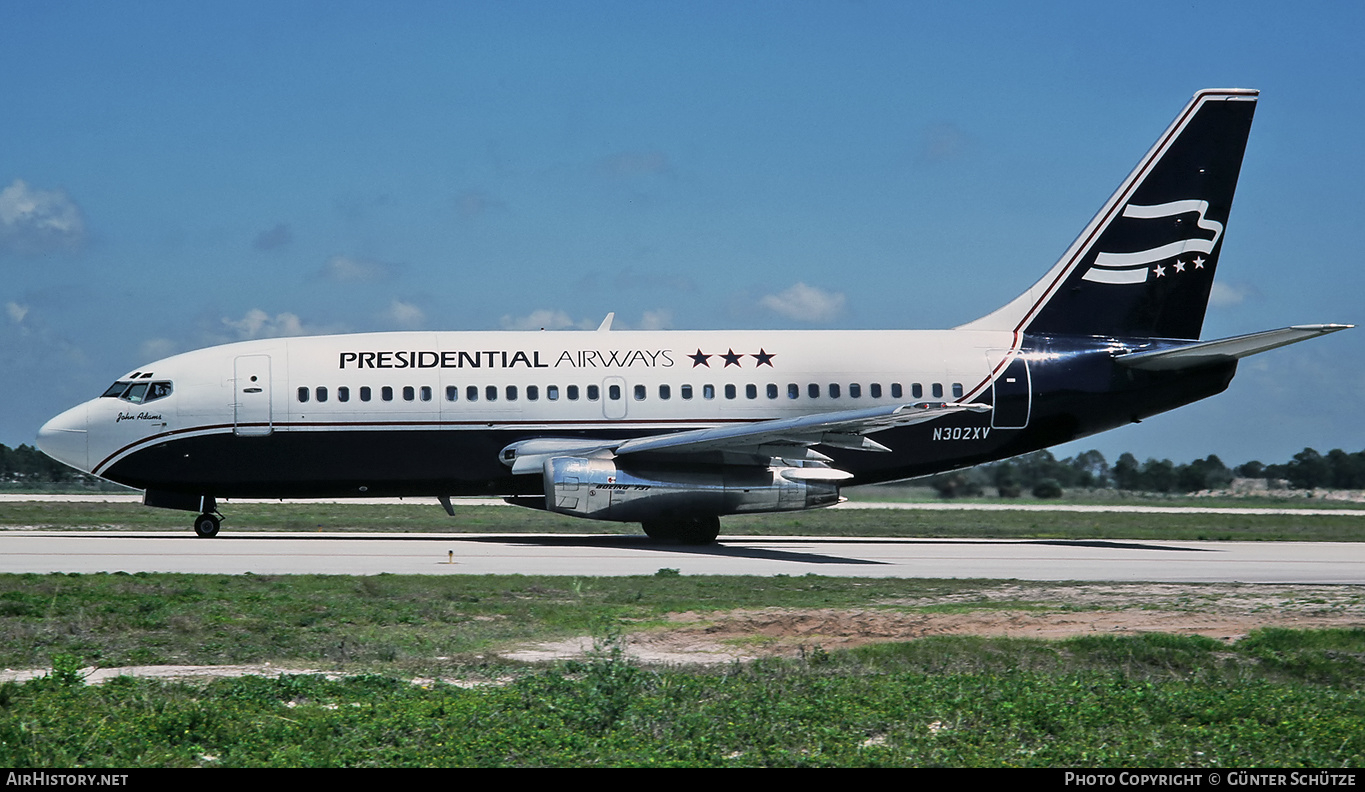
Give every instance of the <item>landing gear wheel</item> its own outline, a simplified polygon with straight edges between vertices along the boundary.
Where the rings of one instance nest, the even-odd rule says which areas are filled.
[[[648,521],[642,523],[643,530],[653,541],[672,542],[688,545],[704,545],[714,543],[719,534],[720,524],[718,515],[699,515],[686,517]]]
[[[212,514],[205,513],[199,515],[196,519],[193,526],[197,536],[204,538],[211,538],[218,534],[220,528],[221,522],[220,518]]]

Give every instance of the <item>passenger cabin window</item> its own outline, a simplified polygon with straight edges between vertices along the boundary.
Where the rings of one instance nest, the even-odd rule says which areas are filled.
[[[680,385],[680,396],[685,400],[691,400],[693,397],[693,386],[689,384]]]
[[[406,401],[415,401],[415,389],[411,386],[404,386],[402,390],[403,399]]]
[[[394,397],[394,392],[392,386],[381,386],[381,399],[384,401],[392,401]]]
[[[960,398],[963,396],[964,390],[962,383],[952,383],[952,393],[954,398]]]
[[[546,389],[546,395],[548,400],[555,401],[559,399],[559,386],[555,385],[549,385]]]
[[[726,399],[735,399],[737,395],[736,385],[732,384],[726,384],[724,390]]]
[[[831,383],[828,387],[829,396],[836,399],[840,397],[841,392],[840,385],[836,383]]]
[[[758,395],[757,385],[753,384],[747,384],[745,390],[747,399],[756,399]]]
[[[921,383],[913,383],[911,387],[912,394],[912,398],[918,399],[923,397],[923,389]]]
[[[852,398],[861,398],[861,385],[855,383],[849,385],[849,396]]]
[[[472,402],[477,402],[479,394],[477,386],[469,385],[466,389],[466,400]]]
[[[766,392],[767,398],[772,399],[778,398],[779,392],[778,386],[772,382],[766,385]]]
[[[337,398],[339,402],[349,402],[350,396],[350,391],[349,387],[343,386],[339,386],[337,389]]]
[[[589,385],[586,389],[587,400],[596,401],[600,398],[600,388],[596,385]]]
[[[820,394],[820,386],[814,383],[808,384],[808,394],[811,399],[819,398]]]
[[[531,385],[526,387],[526,398],[530,401],[537,401],[539,398],[539,388],[535,385]]]
[[[669,385],[664,384],[659,386],[659,398],[662,400],[668,400],[671,396],[671,390]]]
[[[791,383],[787,387],[787,395],[789,399],[795,399],[799,398],[800,392],[799,384]]]
[[[575,385],[566,386],[566,395],[569,400],[579,400],[579,386]]]
[[[458,398],[458,386],[448,385],[445,390],[446,396],[446,400],[450,402],[455,402]]]
[[[703,397],[706,399],[715,399],[715,385],[707,384],[703,386]]]
[[[297,400],[301,403],[308,403],[310,396],[310,390],[307,386],[297,388]]]
[[[422,386],[420,389],[420,396],[422,401],[432,401],[432,390],[430,386]]]
[[[320,386],[315,389],[316,402],[326,402],[328,398],[328,388]]]
[[[611,400],[621,400],[622,394],[620,386],[614,384],[608,387],[608,395]]]
[[[361,402],[367,402],[371,401],[372,395],[372,389],[368,386],[361,386],[359,393]]]
[[[498,395],[497,386],[490,385],[485,387],[485,400],[491,402],[497,400]]]
[[[935,398],[943,398],[943,387],[941,383],[933,383],[931,387],[932,387],[932,396]]]
[[[882,398],[882,387],[880,383],[875,383],[869,385],[870,396],[873,398]]]
[[[635,400],[640,401],[645,400],[647,391],[646,386],[638,384],[633,387],[633,396]]]
[[[897,399],[903,398],[903,389],[901,383],[893,383],[890,390],[892,398]]]
[[[518,387],[514,385],[508,385],[505,389],[506,399],[509,401],[516,401],[518,398]]]

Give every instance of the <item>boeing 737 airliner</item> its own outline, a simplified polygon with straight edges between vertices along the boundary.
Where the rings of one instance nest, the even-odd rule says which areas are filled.
[[[1236,89],[1200,91],[1054,266],[1020,297],[977,321],[939,331],[611,331],[609,316],[598,332],[404,332],[269,339],[223,345],[157,360],[119,378],[103,395],[54,417],[40,431],[37,444],[49,457],[144,492],[145,505],[195,511],[197,534],[213,537],[221,527],[216,498],[239,497],[430,496],[450,510],[449,496],[498,495],[512,503],[590,519],[640,522],[650,537],[694,543],[715,541],[721,515],[808,509],[838,503],[840,486],[904,479],[1013,456],[1117,427],[1218,393],[1227,388],[1242,357],[1349,327],[1337,324],[1306,325],[1198,342],[1258,93]]]

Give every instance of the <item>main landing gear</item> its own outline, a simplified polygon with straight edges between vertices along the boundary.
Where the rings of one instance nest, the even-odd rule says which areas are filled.
[[[714,543],[719,534],[720,526],[719,517],[714,515],[696,515],[692,516],[646,521],[642,523],[643,531],[654,541],[673,542],[688,545],[702,545]]]
[[[195,520],[193,525],[196,535],[202,538],[211,538],[218,534],[221,524],[221,520],[220,516],[206,512],[199,515]]]

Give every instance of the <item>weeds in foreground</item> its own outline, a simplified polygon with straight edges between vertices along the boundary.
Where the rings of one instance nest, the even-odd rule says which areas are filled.
[[[591,658],[537,670],[505,685],[465,688],[442,684],[418,686],[380,674],[331,681],[317,676],[223,679],[202,686],[121,678],[99,687],[53,681],[0,685],[0,766],[58,766],[879,766],[1332,767],[1365,765],[1361,660],[1353,656],[1362,632],[1254,635],[1242,649],[1180,638],[1168,642],[1120,639],[1100,648],[1069,640],[1051,646],[1062,665],[1051,668],[924,672],[915,658],[883,654],[871,665],[860,654],[809,649],[803,659],[766,661],[709,671],[649,670],[628,662],[617,634],[605,629]],[[1252,660],[1275,644],[1337,668],[1331,683],[1313,681]],[[1036,656],[1035,641],[1014,648],[1005,640],[989,647],[1002,655]],[[982,646],[948,641],[935,654],[973,656]],[[1096,667],[1104,655],[1126,658],[1116,667]]]

